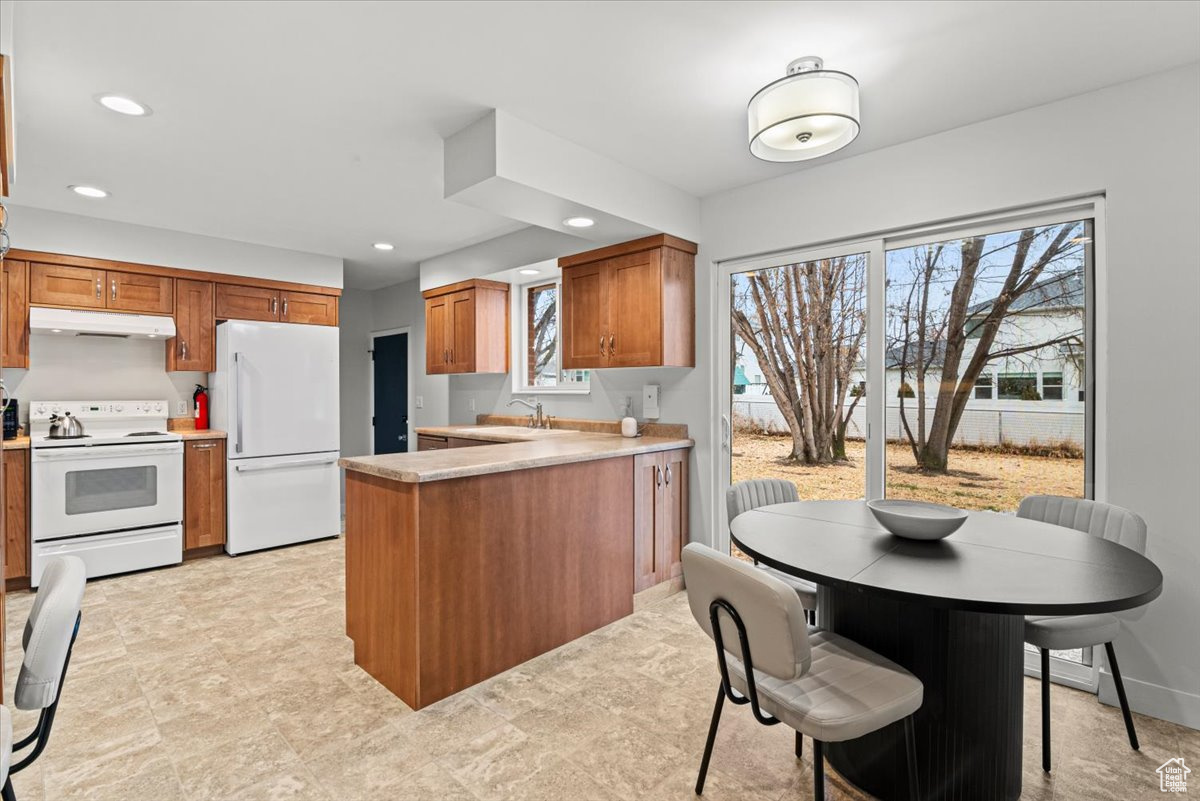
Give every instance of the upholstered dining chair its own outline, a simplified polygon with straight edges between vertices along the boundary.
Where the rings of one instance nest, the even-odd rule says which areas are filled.
[[[730,525],[738,515],[766,505],[799,501],[799,496],[795,484],[787,480],[769,479],[750,479],[734,483],[728,489],[726,495],[727,521]],[[758,567],[789,585],[798,595],[805,610],[806,619],[815,624],[818,592],[817,585],[766,566],[759,565],[755,562]]]
[[[817,801],[824,801],[823,743],[851,740],[903,720],[910,800],[919,796],[912,714],[923,704],[923,685],[915,676],[894,663],[839,635],[807,627],[801,602],[791,587],[771,574],[701,544],[691,543],[682,550],[683,570],[690,610],[700,626],[715,642],[720,683],[695,790],[697,795],[702,794],[725,699],[737,705],[749,704],[757,722],[769,726],[784,723],[795,731],[795,756],[802,755],[802,735],[813,738],[814,793]]]
[[[10,775],[25,769],[39,757],[48,743],[80,621],[80,610],[86,578],[85,566],[78,557],[55,557],[47,563],[23,633],[24,656],[16,683],[13,700],[18,709],[41,711],[32,733],[13,744],[11,718],[7,707],[0,707],[0,775],[3,801],[14,801],[15,797]],[[13,765],[12,754],[29,747],[33,748]]]
[[[1104,645],[1109,666],[1111,670],[1131,748],[1138,751],[1139,744],[1112,642],[1121,629],[1119,619],[1109,613],[1059,617],[1030,616],[1025,619],[1024,640],[1038,648],[1040,653],[1043,770],[1051,772],[1050,696],[1050,651],[1072,649]],[[1147,528],[1145,521],[1136,513],[1118,506],[1090,500],[1043,495],[1024,497],[1018,508],[1018,517],[1059,525],[1097,536],[1129,548],[1144,555],[1146,546]]]

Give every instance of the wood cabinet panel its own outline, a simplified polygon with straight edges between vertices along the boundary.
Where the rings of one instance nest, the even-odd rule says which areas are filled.
[[[5,259],[3,263],[3,272],[0,276],[0,304],[3,308],[3,319],[0,323],[0,342],[2,342],[2,356],[0,360],[3,367],[27,368],[29,364],[29,330],[28,263],[22,260]]]
[[[654,250],[617,257],[607,263],[609,291],[608,303],[609,359],[606,366],[621,367],[652,366],[662,363],[663,327],[662,289],[660,262],[660,251]]]
[[[333,296],[311,293],[281,292],[280,320],[288,323],[334,326],[338,325],[338,299]]]
[[[658,528],[660,524],[659,504],[657,500],[660,481],[660,466],[657,454],[644,454],[634,457],[634,592],[639,592],[659,583],[659,563]]]
[[[474,290],[452,294],[449,298],[449,353],[450,373],[466,373],[475,372],[476,303]]]
[[[28,579],[30,572],[29,507],[29,451],[21,449],[5,450],[3,456],[4,556],[4,580]]]
[[[443,374],[449,372],[449,345],[447,335],[450,319],[449,296],[442,296],[425,300],[426,354],[426,374]]]
[[[562,369],[588,369],[604,366],[607,352],[606,281],[608,274],[607,267],[602,261],[563,271],[561,301],[562,348]]]
[[[689,529],[688,488],[689,483],[688,468],[688,450],[665,451],[660,455],[663,468],[663,495],[661,536],[658,543],[660,547],[658,560],[660,567],[660,581],[674,578],[682,575],[681,555],[683,546],[687,543]]]
[[[444,450],[450,447],[447,437],[436,437],[425,435],[418,435],[418,451]]]
[[[450,448],[457,448],[472,447],[496,444],[503,444],[495,441],[455,437],[447,437],[446,440]]]
[[[166,345],[167,371],[193,371],[210,372],[215,370],[215,340],[214,283],[178,279],[175,290],[176,294],[175,319],[177,335]]]
[[[279,321],[279,291],[272,289],[236,284],[218,283],[215,292],[215,315],[217,319],[232,319],[262,321]]]
[[[106,308],[105,271],[91,268],[50,264],[34,263],[29,266],[29,299],[32,304],[66,307],[101,309]]]
[[[688,476],[687,449],[669,451],[635,456],[634,481],[634,591],[638,592],[682,575],[681,551],[688,538]]]
[[[174,311],[174,279],[170,277],[112,271],[106,271],[106,307],[111,310],[135,312],[148,314],[171,315]]]
[[[221,439],[184,441],[184,549],[189,550],[224,545],[226,537],[226,478],[225,441]]]

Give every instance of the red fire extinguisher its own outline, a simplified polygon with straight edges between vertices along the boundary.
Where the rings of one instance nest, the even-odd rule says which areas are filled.
[[[196,389],[193,395],[193,399],[195,406],[195,426],[196,430],[207,430],[209,427],[209,413],[207,388],[201,385],[197,384]]]

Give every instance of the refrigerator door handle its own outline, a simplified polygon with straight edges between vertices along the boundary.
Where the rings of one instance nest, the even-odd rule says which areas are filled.
[[[299,467],[323,465],[336,463],[338,457],[330,457],[288,462],[283,462],[267,465],[236,465],[235,470],[242,473]]]
[[[242,354],[235,351],[234,355],[235,371],[235,390],[236,398],[235,421],[235,452],[241,453],[243,449],[243,416],[242,411],[243,407],[242,398]]]

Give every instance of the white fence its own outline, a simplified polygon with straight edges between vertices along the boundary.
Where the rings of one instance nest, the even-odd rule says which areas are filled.
[[[996,446],[1002,444],[1018,446],[1056,445],[1062,443],[1069,443],[1082,449],[1085,444],[1085,417],[1082,403],[1060,408],[1028,408],[1024,405],[1040,403],[1036,401],[1014,401],[1009,404],[971,402],[965,410],[953,440],[955,445]],[[788,425],[771,396],[734,396],[733,405],[734,420],[747,420],[766,431],[788,432]],[[898,404],[889,404],[885,412],[886,435],[889,440],[906,440]],[[865,401],[855,406],[846,435],[851,438],[863,438],[866,427]],[[917,424],[916,406],[909,401],[904,411],[910,427],[915,431]],[[929,406],[926,413],[926,426],[932,421],[934,408]]]

